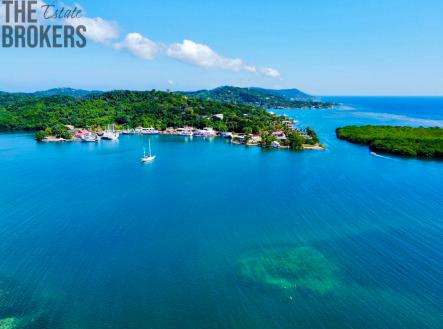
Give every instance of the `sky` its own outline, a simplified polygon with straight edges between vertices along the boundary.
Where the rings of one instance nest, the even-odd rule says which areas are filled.
[[[0,91],[30,91],[61,87],[102,90],[123,89],[146,90],[193,90],[214,88],[221,85],[256,86],[271,88],[297,88],[314,95],[397,95],[402,96],[443,95],[443,0],[372,0],[368,1],[332,0],[235,0],[152,1],[148,0],[82,0],[58,2],[45,3],[83,8],[84,16],[75,23],[87,26],[87,47],[80,49],[46,49],[0,48],[1,71],[0,76]],[[4,25],[4,17],[0,11],[0,23]]]

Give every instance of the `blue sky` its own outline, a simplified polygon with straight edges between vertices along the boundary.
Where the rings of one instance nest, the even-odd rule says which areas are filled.
[[[316,95],[443,95],[443,1],[377,0],[366,1],[332,0],[253,1],[249,0],[201,1],[158,1],[140,0],[122,1],[77,0],[86,12],[88,24],[96,24],[99,17],[98,31],[92,31],[86,49],[0,49],[1,69],[0,90],[13,91],[28,91],[63,86],[78,88],[107,90],[114,89],[158,89],[189,90],[228,85],[286,88],[294,87]]]

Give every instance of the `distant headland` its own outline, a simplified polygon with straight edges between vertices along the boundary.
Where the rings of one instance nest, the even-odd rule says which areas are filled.
[[[321,101],[297,89],[267,89],[254,87],[248,88],[244,88],[228,86],[224,86],[210,90],[203,90],[192,92],[177,92],[182,94],[216,101],[227,102],[238,104],[243,104],[262,107],[266,109],[324,109],[333,108],[337,104]]]
[[[329,102],[325,102],[313,96],[307,94],[295,88],[289,89],[268,89],[256,87],[245,88],[229,86],[224,86],[209,90],[189,91],[177,91],[173,93],[220,102],[227,102],[237,104],[256,106],[268,109],[329,109],[335,107],[337,104]],[[104,91],[67,88],[54,88],[48,90],[32,92],[33,93],[8,93],[12,95],[32,96],[39,97],[62,96],[68,96],[76,98],[81,98],[95,96],[105,93]],[[0,92],[3,96],[5,93]]]

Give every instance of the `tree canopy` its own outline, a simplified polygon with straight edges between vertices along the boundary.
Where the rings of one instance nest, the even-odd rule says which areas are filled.
[[[0,93],[0,130],[41,130],[61,124],[79,127],[104,127],[110,124],[116,124],[122,127],[150,126],[161,129],[172,127],[193,126],[197,128],[210,127],[223,131],[243,132],[244,128],[258,134],[262,129],[268,129],[281,120],[281,117],[275,116],[258,107],[238,104],[223,103],[166,92],[154,91],[141,92],[133,91],[114,91],[83,99],[65,96],[35,97],[29,95]],[[217,114],[223,114],[223,121],[213,116]]]
[[[405,156],[429,158],[443,158],[443,129],[438,127],[430,128],[419,127],[385,126],[346,126],[348,127],[338,128],[336,132],[338,138],[354,143],[369,145],[371,150]]]

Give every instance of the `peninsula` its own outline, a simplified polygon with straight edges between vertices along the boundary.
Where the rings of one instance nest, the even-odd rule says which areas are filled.
[[[317,134],[311,129],[297,129],[287,117],[273,114],[257,106],[214,101],[173,93],[152,90],[143,92],[135,91],[114,91],[77,98],[68,96],[57,96],[41,97],[30,94],[18,94],[0,93],[0,130],[7,131],[27,130],[37,132],[36,136],[39,141],[52,136],[52,140],[71,140],[74,135],[71,127],[86,128],[91,132],[96,132],[110,125],[115,126],[117,130],[129,132],[141,127],[149,127],[164,133],[172,132],[187,127],[189,131],[195,129],[199,135],[202,129],[209,128],[217,134],[235,139],[235,144],[256,145],[264,147],[287,148],[296,150],[321,148]]]

